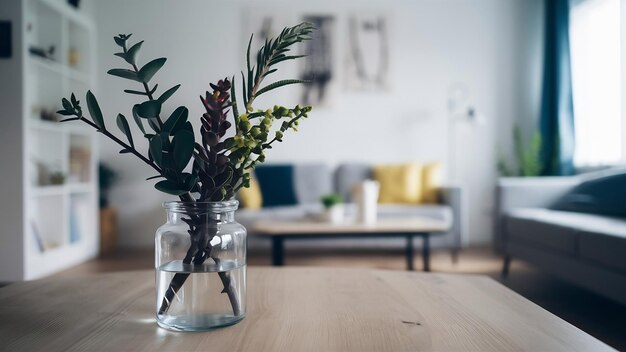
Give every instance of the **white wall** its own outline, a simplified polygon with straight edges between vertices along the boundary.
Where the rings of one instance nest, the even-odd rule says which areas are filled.
[[[488,243],[491,238],[490,218],[495,177],[496,145],[503,145],[508,150],[512,120],[533,117],[538,113],[542,15],[542,0],[465,0],[301,1],[263,1],[264,6],[297,22],[299,14],[333,14],[337,16],[339,48],[345,47],[346,15],[358,11],[386,11],[393,19],[391,31],[391,56],[392,90],[387,93],[349,93],[339,88],[332,107],[315,109],[297,136],[291,136],[268,154],[269,161],[323,161],[333,164],[344,161],[387,162],[413,160],[455,162],[456,177],[469,190],[471,243]],[[134,33],[133,40],[145,39],[141,58],[168,57],[168,63],[155,79],[162,89],[178,83],[184,84],[171,101],[168,111],[181,104],[188,106],[192,116],[200,116],[202,111],[198,96],[206,90],[208,82],[239,72],[243,64],[244,30],[242,20],[244,9],[261,3],[241,0],[225,2],[198,0],[179,2],[160,0],[109,0],[97,2],[95,10],[98,29],[99,86],[96,92],[111,126],[118,111],[130,115],[133,97],[120,92],[133,84],[105,75],[107,69],[123,66],[119,58],[112,56],[116,49],[112,37],[119,33]],[[121,157],[111,142],[101,140],[101,157],[121,173],[122,180],[112,193],[112,203],[120,209],[120,245],[133,247],[151,245],[154,231],[165,219],[159,203],[167,198],[142,179],[152,175],[149,169],[127,155]],[[455,160],[448,160],[448,121],[447,102],[449,86],[460,81],[469,88],[475,106],[487,119],[486,125],[473,128],[460,124],[454,128],[452,137],[456,139]],[[289,103],[294,101],[293,89],[274,96],[273,101]],[[347,52],[336,51],[339,70]]]

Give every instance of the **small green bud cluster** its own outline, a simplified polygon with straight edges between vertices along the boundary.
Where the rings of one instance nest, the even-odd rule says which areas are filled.
[[[285,132],[290,129],[297,131],[297,127],[300,119],[305,118],[312,108],[310,106],[300,107],[299,105],[291,109],[281,106],[275,105],[272,109],[262,110],[240,114],[237,119],[237,134],[225,141],[226,148],[230,150],[229,158],[234,163],[236,167],[242,174],[242,183],[245,188],[249,183],[249,175],[248,170],[265,161],[265,150],[272,148],[272,143],[277,142],[282,142]],[[268,140],[271,133],[274,121],[284,119],[279,128],[273,134],[273,139]]]

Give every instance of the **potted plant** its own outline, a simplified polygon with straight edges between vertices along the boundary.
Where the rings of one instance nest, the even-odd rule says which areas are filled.
[[[125,89],[126,93],[138,96],[143,101],[133,106],[132,115],[136,128],[148,141],[148,150],[144,153],[136,148],[128,119],[121,113],[116,116],[116,124],[124,138],[115,135],[106,121],[94,94],[87,92],[86,101],[90,119],[84,114],[82,106],[73,93],[70,99],[62,99],[63,108],[58,113],[69,117],[62,121],[80,121],[89,125],[122,147],[120,153],[132,155],[152,169],[155,175],[147,180],[157,179],[155,189],[179,197],[179,201],[166,202],[167,223],[158,229],[155,236],[156,272],[156,318],[159,325],[172,330],[195,331],[233,324],[244,318],[246,311],[246,229],[233,219],[238,203],[233,197],[240,188],[250,186],[250,172],[258,164],[264,162],[266,151],[282,139],[287,130],[297,130],[298,123],[312,110],[310,106],[285,107],[276,105],[269,109],[257,110],[252,105],[258,97],[280,87],[305,82],[291,79],[265,84],[263,80],[275,72],[279,63],[301,57],[289,53],[294,45],[308,39],[313,28],[308,22],[284,29],[276,38],[268,38],[253,59],[250,53],[251,36],[246,55],[247,67],[242,73],[239,100],[234,77],[227,77],[209,85],[211,90],[199,98],[206,112],[199,118],[201,128],[195,133],[186,106],[179,106],[165,119],[161,108],[181,85],[177,85],[158,94],[153,78],[166,62],[166,58],[156,58],[140,67],[138,57],[143,41],[130,45],[131,34],[121,34],[113,38],[122,51],[114,54],[128,64],[129,69],[118,68],[109,70],[109,74],[140,84],[141,90]]]
[[[540,133],[536,130],[532,135],[530,140],[527,145],[523,142],[521,129],[516,125],[513,130],[514,155],[516,159],[514,163],[509,163],[507,159],[500,152],[498,156],[497,167],[500,176],[505,177],[533,177],[541,175],[541,155],[542,141]]]
[[[343,197],[339,194],[335,193],[331,193],[321,197],[321,201],[325,209],[324,220],[334,224],[338,224],[344,222],[345,210],[343,204]]]

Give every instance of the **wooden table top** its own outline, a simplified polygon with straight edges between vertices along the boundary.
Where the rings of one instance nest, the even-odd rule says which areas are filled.
[[[444,221],[425,217],[404,217],[402,218],[385,218],[379,219],[375,224],[353,223],[349,222],[337,224],[328,222],[307,220],[293,221],[262,220],[253,224],[251,234],[268,236],[293,235],[326,234],[372,233],[439,233],[448,231],[450,227],[448,223]]]
[[[157,327],[154,317],[154,272],[142,271],[47,279],[10,285],[0,289],[0,349],[10,351],[301,351],[309,350],[332,351],[607,351],[611,348],[489,278],[483,276],[358,269],[292,267],[280,268],[251,267],[248,272],[248,315],[242,322],[230,327],[199,333],[172,332]]]

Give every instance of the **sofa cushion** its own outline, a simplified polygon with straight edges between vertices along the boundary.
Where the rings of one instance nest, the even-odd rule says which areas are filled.
[[[335,191],[341,195],[344,199],[347,202],[351,201],[351,195],[353,187],[368,179],[372,179],[372,167],[366,164],[351,163],[349,164],[342,164],[336,169],[335,176]]]
[[[439,162],[434,162],[432,163],[426,164],[423,166],[422,177],[422,194],[422,202],[428,204],[434,204],[439,202],[440,189],[442,184],[442,164]]]
[[[577,238],[577,231],[575,227],[576,220],[575,217],[579,214],[562,212],[539,208],[519,208],[508,213],[505,219],[505,225],[506,234],[510,241],[518,241],[552,250],[558,252],[576,256]]]
[[[422,180],[422,165],[415,162],[410,163],[389,165],[376,165],[373,169],[374,178],[380,183],[380,192],[378,202],[384,204],[416,204],[421,203],[423,187]]]
[[[262,207],[262,195],[261,190],[256,177],[252,173],[249,184],[249,187],[244,187],[239,190],[238,194],[238,198],[243,208],[258,209]]]
[[[294,181],[297,200],[299,204],[304,204],[319,203],[322,196],[334,192],[332,182],[332,176],[331,171],[327,165],[310,163],[311,164],[298,164],[294,166]]]
[[[294,183],[294,174],[292,165],[261,165],[255,168],[255,174],[261,189],[263,203],[263,207],[269,207],[289,205],[293,205],[297,204]]]
[[[621,238],[626,241],[626,220],[599,215],[569,212],[538,208],[519,208],[508,213],[505,224],[508,236],[513,240],[519,240],[541,245],[566,253],[584,255],[588,257],[597,257],[599,248],[609,242],[613,242],[615,238]]]
[[[598,214],[602,215],[626,217],[626,172],[605,175],[587,180],[575,187],[556,202],[551,209],[583,213]]]
[[[626,272],[626,220],[620,219],[607,219],[607,223],[605,223],[605,231],[600,232],[584,231],[580,234],[579,250],[581,257],[611,268],[615,270]]]

